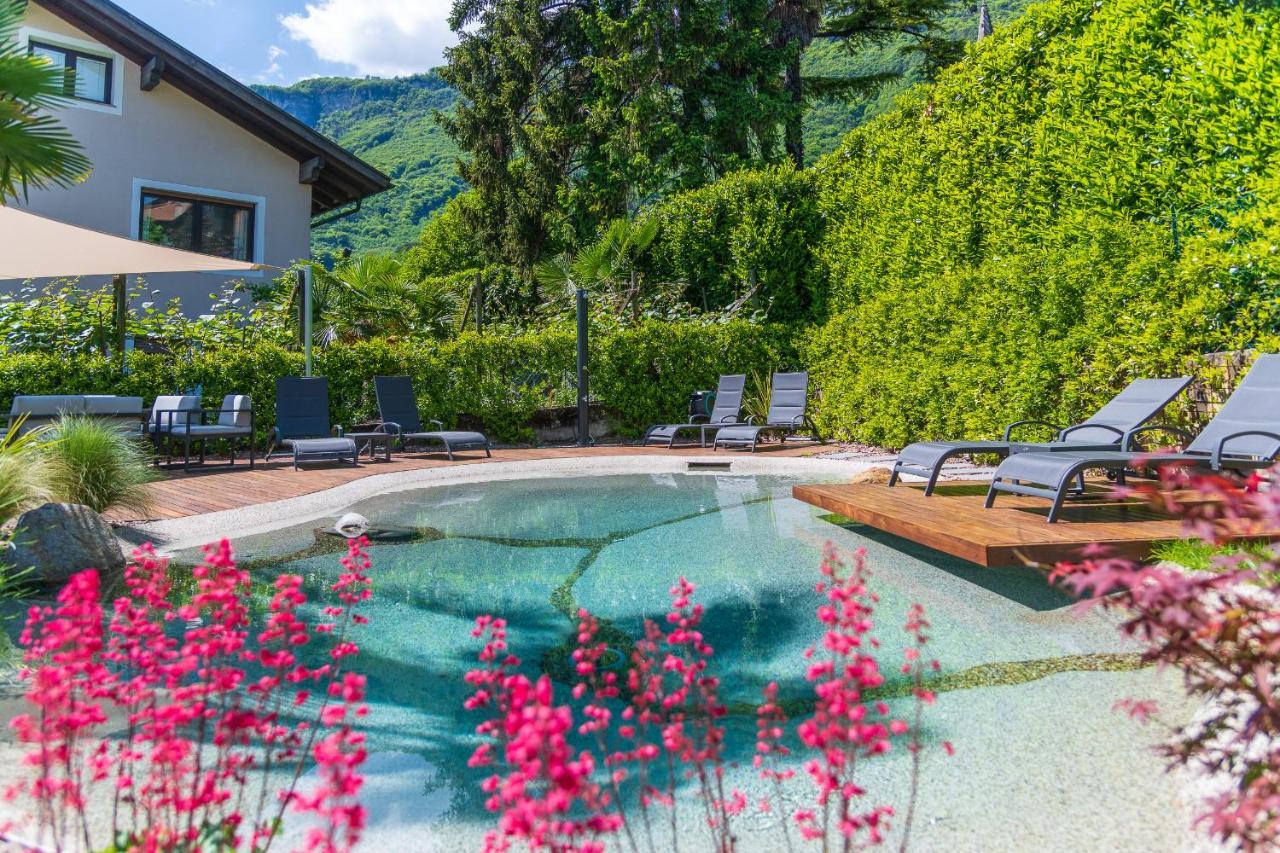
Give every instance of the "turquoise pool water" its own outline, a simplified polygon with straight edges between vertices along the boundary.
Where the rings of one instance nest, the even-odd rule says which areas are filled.
[[[921,801],[927,824],[916,840],[925,849],[1018,849],[978,842],[1003,809],[1017,809],[1018,824],[1035,827],[1053,821],[1051,805],[1085,808],[1095,801],[1104,824],[1107,810],[1134,796],[1175,809],[1143,732],[1109,710],[1116,699],[1146,690],[1169,694],[1169,684],[1150,671],[1133,671],[1131,655],[1112,625],[1097,615],[1083,617],[1034,570],[981,568],[854,525],[841,525],[790,496],[791,479],[713,474],[658,474],[488,482],[391,493],[350,507],[379,524],[416,528],[419,540],[373,547],[375,597],[368,610],[373,623],[360,633],[360,669],[368,676],[371,831],[368,849],[472,849],[488,824],[477,785],[483,773],[467,768],[476,718],[461,707],[468,690],[462,680],[479,647],[470,634],[475,616],[488,612],[510,621],[510,643],[531,675],[550,668],[572,635],[571,614],[581,605],[634,638],[644,619],[662,616],[672,581],[683,574],[695,584],[732,714],[734,783],[750,792],[759,789],[749,768],[754,720],[751,710],[766,682],[779,680],[784,698],[804,699],[802,651],[818,637],[814,588],[823,544],[867,549],[875,591],[881,596],[877,632],[884,645],[887,671],[893,671],[904,643],[900,625],[911,602],[923,603],[934,625],[931,653],[941,661],[944,690],[927,719],[929,741],[952,740],[960,751],[953,760],[932,749],[927,760],[942,783]],[[314,589],[331,581],[339,569],[335,554],[296,556],[326,539],[309,526],[240,540],[236,546],[264,577],[283,570],[302,573]],[[892,802],[906,782],[899,755],[868,767],[868,782]],[[775,849],[771,817],[747,819],[743,849]],[[1091,779],[1087,790],[1071,790],[1070,775]],[[802,783],[794,793],[797,804],[809,793]],[[1138,770],[1150,773],[1141,786],[1132,778]]]

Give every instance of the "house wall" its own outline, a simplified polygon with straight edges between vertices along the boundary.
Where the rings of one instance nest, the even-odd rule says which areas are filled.
[[[94,168],[86,182],[67,189],[31,190],[28,200],[16,203],[42,215],[122,236],[137,237],[140,187],[180,190],[256,203],[255,261],[281,267],[310,254],[311,187],[298,183],[299,162],[164,82],[148,93],[140,89],[141,66],[117,55],[115,67],[119,108],[74,104],[58,111],[57,117],[83,147]],[[230,281],[225,274],[194,273],[147,276],[147,285],[160,293],[147,299],[181,298],[184,313],[195,315],[207,311],[211,298]],[[39,35],[38,31],[87,42],[95,40],[34,3],[28,3],[22,40]],[[83,280],[82,285],[93,288],[110,281],[108,277]],[[0,282],[2,289],[13,290],[22,283]],[[255,274],[265,279],[274,273]]]

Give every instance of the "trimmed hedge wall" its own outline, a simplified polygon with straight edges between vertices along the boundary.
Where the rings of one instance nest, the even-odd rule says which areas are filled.
[[[538,407],[574,404],[575,339],[573,331],[554,329],[528,335],[467,334],[445,343],[375,340],[315,350],[315,374],[329,378],[333,422],[345,425],[377,419],[372,376],[406,374],[413,377],[423,418],[436,418],[452,425],[462,413],[481,422],[492,438],[502,441],[530,441],[530,420]],[[650,322],[627,330],[600,334],[592,338],[591,393],[612,413],[622,434],[637,435],[649,424],[686,417],[689,392],[714,387],[718,374],[792,368],[796,358],[788,328],[742,322],[707,325]],[[133,353],[128,376],[121,376],[115,363],[100,357],[25,353],[0,356],[0,404],[6,411],[17,394],[117,393],[144,397],[148,403],[156,396],[201,385],[206,403],[213,404],[229,393],[248,393],[254,399],[256,419],[265,432],[274,420],[274,380],[279,376],[301,374],[302,354],[270,345],[209,350],[180,357]]]
[[[1024,18],[971,48],[967,60],[947,70],[934,85],[913,87],[892,111],[849,133],[842,148],[815,165],[820,214],[827,225],[816,251],[829,282],[833,318],[806,342],[804,355],[824,393],[818,420],[830,433],[894,447],[918,439],[996,434],[1002,424],[1023,418],[1076,421],[1134,376],[1183,374],[1207,352],[1244,349],[1275,350],[1280,271],[1280,4],[1253,0],[1059,0],[1031,7]]]

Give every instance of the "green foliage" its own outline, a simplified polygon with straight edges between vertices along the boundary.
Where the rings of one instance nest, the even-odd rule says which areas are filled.
[[[534,270],[534,276],[551,302],[567,307],[578,287],[587,290],[593,299],[617,316],[638,315],[650,289],[638,263],[658,233],[659,221],[651,217],[641,220],[621,218],[611,222],[597,240],[575,253],[567,252],[540,263]]]
[[[784,326],[734,321],[713,326],[652,321],[595,339],[591,369],[592,393],[616,414],[617,426],[627,434],[637,435],[652,423],[681,422],[687,417],[688,396],[693,390],[715,387],[721,373],[752,373],[794,368],[798,362],[793,340],[794,331]]]
[[[154,500],[144,485],[157,479],[149,454],[137,434],[108,421],[84,415],[66,415],[57,420],[50,430],[55,439],[42,446],[47,461],[50,492],[57,501],[87,506],[98,513],[116,507],[146,514]]]
[[[804,321],[821,313],[824,285],[813,252],[822,228],[811,173],[782,166],[759,170],[736,172],[706,187],[668,197],[647,211],[646,216],[661,223],[660,235],[652,248],[648,276],[684,284],[684,298],[696,308],[713,312],[735,304],[751,293],[747,304],[770,319],[782,322]]]
[[[424,221],[465,186],[455,167],[458,150],[439,125],[434,113],[451,110],[458,94],[434,72],[393,79],[314,78],[287,87],[267,86],[252,87],[260,94],[388,174],[394,182],[393,189],[364,200],[359,213],[314,229],[313,244],[317,256],[347,250],[359,254],[374,250],[394,250],[415,244]]]
[[[497,441],[531,441],[530,421],[537,408],[574,404],[575,335],[567,325],[533,333],[466,333],[444,342],[374,339],[334,344],[315,353],[315,374],[329,377],[333,423],[348,426],[378,419],[371,378],[376,375],[408,375],[413,378],[423,417],[483,427]],[[689,392],[714,385],[719,374],[752,370],[768,371],[795,365],[795,353],[789,329],[737,321],[712,325],[647,321],[626,329],[595,330],[592,341],[592,391],[627,434],[639,434],[648,424],[682,416]],[[256,425],[264,435],[274,420],[274,384],[276,377],[301,374],[302,355],[269,343],[251,346],[189,351],[182,359],[134,352],[129,358],[129,375],[122,375],[111,360],[100,356],[25,353],[0,356],[0,406],[17,394],[114,393],[147,398],[199,386],[208,401],[233,393],[249,394],[254,402]]]
[[[379,336],[420,336],[443,338],[453,334],[462,300],[450,281],[438,278],[416,279],[411,269],[398,256],[375,252],[343,260],[330,270],[318,263],[312,263],[312,326],[315,342],[323,346]],[[296,316],[303,295],[294,277],[294,286],[287,300],[290,316]]]
[[[443,77],[459,89],[460,100],[441,122],[468,158],[459,162],[460,173],[473,189],[475,203],[461,212],[492,263],[510,263],[525,272],[545,256],[595,238],[603,223],[619,218],[643,201],[672,190],[699,186],[737,168],[776,161],[780,156],[776,127],[796,110],[780,88],[780,71],[790,58],[787,52],[773,48],[769,4],[760,0],[712,0],[675,7],[663,4],[527,3],[520,0],[455,0],[449,24],[465,37],[449,51]]]
[[[46,351],[107,354],[114,345],[114,297],[110,284],[94,290],[82,288],[77,280],[58,279],[40,286],[28,283],[14,291],[0,293],[0,339],[10,351]],[[268,305],[257,306],[241,284],[234,284],[226,289],[211,308],[211,313],[195,319],[184,314],[178,299],[158,304],[142,278],[137,278],[127,293],[131,305],[125,331],[137,340],[144,340],[176,350],[199,346],[216,346],[267,340],[278,342],[289,341],[288,317]]]
[[[0,437],[0,523],[5,521],[47,500],[50,495],[48,469],[41,454],[40,444],[44,437],[45,430],[36,429],[20,435],[21,420],[9,426],[5,434]],[[4,574],[0,569],[0,591],[4,586]]]
[[[65,105],[71,78],[65,69],[51,67],[46,60],[31,54],[18,41],[17,36],[26,8],[26,0],[0,0],[0,205],[8,198],[25,197],[29,188],[66,187],[83,180],[91,167],[79,144],[50,113]]]
[[[423,227],[419,242],[406,253],[405,263],[420,276],[443,276],[462,271],[479,268],[484,265],[484,254],[474,232],[466,223],[466,210],[477,203],[476,197],[469,192],[463,192],[448,201]]]
[[[1280,95],[1280,6],[1222,0],[1063,0],[1032,7],[1024,19],[971,49],[968,61],[945,72],[936,85],[915,87],[893,110],[850,134],[841,149],[816,165],[820,214],[827,224],[816,253],[830,284],[834,318],[804,343],[804,358],[823,392],[817,422],[834,434],[889,445],[942,436],[994,434],[1003,423],[1027,417],[1078,420],[1135,375],[1175,375],[1196,369],[1202,353],[1251,347],[1276,349],[1275,297],[1280,269],[1280,179],[1273,165],[1280,150],[1280,119],[1270,106]]]

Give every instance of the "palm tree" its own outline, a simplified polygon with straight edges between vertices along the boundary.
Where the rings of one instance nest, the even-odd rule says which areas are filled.
[[[43,59],[30,54],[17,43],[17,32],[24,15],[27,0],[0,0],[0,205],[10,198],[25,197],[30,187],[70,186],[86,178],[91,164],[73,137],[47,112],[63,103],[68,89],[68,71],[51,66]]]
[[[401,259],[391,254],[374,252],[343,260],[330,270],[312,261],[312,309],[314,338],[321,345],[376,337],[424,335],[435,338],[448,337],[455,328],[460,299],[440,278],[417,280],[410,278]],[[301,296],[296,289],[288,302],[296,308]]]
[[[612,222],[596,241],[575,254],[566,252],[538,265],[535,269],[535,276],[540,284],[569,295],[574,288],[583,287],[603,297],[620,317],[629,306],[636,307],[642,290],[636,262],[657,236],[659,222],[654,216],[639,220],[620,218]]]

